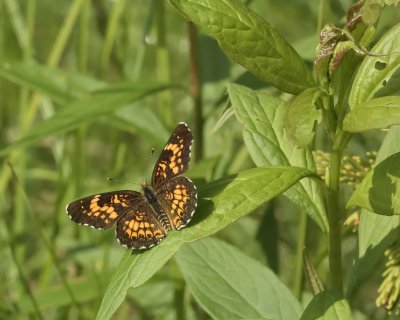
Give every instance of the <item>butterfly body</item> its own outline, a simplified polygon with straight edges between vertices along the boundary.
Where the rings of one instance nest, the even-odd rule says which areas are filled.
[[[77,200],[69,204],[66,209],[67,213],[74,222],[100,229],[106,229],[116,224],[116,235],[119,242],[126,247],[141,250],[150,248],[159,243],[171,229],[180,230],[188,224],[197,206],[197,191],[193,182],[188,178],[181,176],[188,168],[190,160],[190,151],[193,138],[188,126],[184,123],[179,123],[175,129],[161,153],[152,174],[151,185],[142,184],[142,192],[123,190],[98,194]]]
[[[157,197],[153,190],[146,184],[142,184],[142,193],[143,197],[147,200],[152,209],[154,214],[165,230],[169,230],[171,229],[171,225],[167,215],[164,210],[161,206],[157,199]]]

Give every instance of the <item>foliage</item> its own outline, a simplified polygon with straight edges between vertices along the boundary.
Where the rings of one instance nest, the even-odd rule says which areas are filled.
[[[0,83],[1,137],[0,144],[1,248],[0,318],[167,319],[383,319],[400,311],[397,274],[399,267],[399,217],[400,105],[399,101],[400,25],[396,19],[398,1],[374,0],[354,3],[344,0],[336,3],[308,1],[170,0],[132,0],[16,1],[0,1]],[[146,161],[153,145],[157,155],[177,122],[187,121],[195,136],[192,162],[187,174],[198,185],[199,206],[190,225],[180,231],[172,231],[158,246],[140,253],[119,247],[112,231],[99,232],[72,224],[64,212],[65,205],[75,199],[90,194],[121,189],[138,189],[126,180],[105,181],[107,176],[127,178],[140,181],[147,179]]]

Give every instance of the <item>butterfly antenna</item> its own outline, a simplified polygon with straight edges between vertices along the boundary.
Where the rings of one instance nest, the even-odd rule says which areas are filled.
[[[136,185],[140,186],[140,183],[138,183],[135,181],[123,179],[107,178],[108,181],[115,182],[119,182],[131,184],[138,184]]]
[[[121,180],[119,179],[114,178],[110,177],[105,178],[109,181],[116,182],[121,182]]]
[[[147,162],[145,173],[145,177],[147,178],[149,176],[151,167],[151,163],[153,158],[153,155],[155,151],[155,147],[154,149],[153,147],[151,153]]]

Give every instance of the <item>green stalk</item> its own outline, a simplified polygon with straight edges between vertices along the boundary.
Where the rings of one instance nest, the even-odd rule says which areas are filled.
[[[8,239],[8,243],[11,255],[12,260],[16,268],[19,280],[33,307],[33,309],[37,319],[44,319],[40,309],[39,305],[31,288],[28,280],[25,276],[22,265],[19,261],[18,257],[17,248],[15,244],[15,232],[13,232],[12,221],[11,222],[13,212],[11,212],[13,208],[3,216],[4,225],[5,239]],[[16,203],[15,199],[17,199],[18,192],[16,191],[17,187],[15,183],[11,183],[12,187],[9,189],[12,189],[10,197],[12,203]]]
[[[90,21],[89,23],[90,6],[90,2],[88,1],[83,4],[80,14],[79,24],[78,47],[78,69],[81,73],[85,73],[87,69],[88,54],[89,40],[89,29]]]
[[[64,21],[63,25],[55,40],[55,43],[47,60],[47,65],[51,67],[55,67],[58,63],[64,50],[67,43],[70,35],[78,17],[82,6],[87,0],[75,0],[71,6]]]
[[[157,78],[158,82],[163,83],[170,83],[170,72],[169,53],[166,44],[166,39],[167,27],[165,21],[165,8],[164,1],[156,0],[157,6],[156,14],[157,42],[156,59],[157,67]],[[173,127],[177,124],[173,118],[172,113],[171,105],[172,105],[171,90],[167,90],[159,94],[159,109],[162,115],[163,115],[163,119],[167,125]]]
[[[33,222],[33,226],[36,232],[42,241],[47,251],[50,255],[52,261],[68,294],[70,298],[72,303],[76,308],[79,314],[82,315],[82,310],[81,306],[76,299],[62,269],[61,264],[59,260],[52,244],[47,238],[43,230],[42,231],[42,226],[37,219],[38,215],[34,213],[32,209],[33,207],[29,200],[24,188],[20,183],[18,176],[14,170],[13,166],[8,161],[8,165],[15,182],[19,190],[18,191],[28,212],[30,216],[30,220]]]
[[[328,1],[326,0],[321,0],[319,1],[318,14],[317,28],[318,36],[320,31],[321,31],[326,19],[325,20],[326,15],[326,11],[328,6]]]
[[[329,171],[329,178],[327,182],[328,186],[328,209],[329,237],[329,266],[331,277],[332,288],[336,290],[338,293],[343,295],[343,282],[342,265],[341,261],[342,257],[341,250],[341,229],[339,205],[339,184],[341,160],[342,154],[337,149],[333,149],[331,156],[331,161]]]
[[[299,228],[298,243],[297,241],[296,255],[294,275],[293,290],[294,295],[300,300],[302,291],[303,275],[303,253],[304,249],[307,230],[307,214],[304,210],[300,214]]]
[[[100,62],[100,71],[101,75],[105,74],[108,68],[109,63],[113,45],[114,44],[120,19],[124,11],[126,0],[116,0],[111,13],[107,26],[106,35],[101,55]]]
[[[132,53],[131,50],[127,54],[131,56],[136,56],[136,57],[131,68],[127,67],[128,70],[132,70],[128,76],[136,81],[140,80],[142,75],[142,71],[144,66],[144,61],[146,54],[147,50],[146,37],[150,32],[152,26],[155,13],[157,9],[155,0],[151,0],[149,7],[149,12],[146,17],[145,21],[143,25],[143,29],[140,43],[139,43],[134,47]],[[132,16],[132,8],[130,6],[127,19],[136,19],[136,16]],[[134,39],[134,32],[131,32],[130,35]],[[133,28],[129,28],[130,31]]]
[[[196,143],[194,144],[195,152],[195,160],[198,161],[203,158],[203,110],[202,91],[201,80],[199,56],[198,39],[198,34],[196,26],[192,22],[188,22],[189,49],[190,59],[190,93],[192,97],[193,102],[194,116],[194,135],[196,138]]]
[[[28,296],[31,303],[32,303],[35,314],[37,319],[44,319],[37,301],[36,300],[34,295],[29,285],[28,279],[25,277],[22,266],[21,265],[18,260],[16,251],[14,247],[13,241],[13,237],[8,236],[9,242],[9,246],[11,254],[12,259],[16,267],[19,278]],[[8,230],[13,230],[10,228],[8,228]]]
[[[185,300],[185,286],[183,282],[182,283],[176,284],[174,290],[174,299],[176,314],[176,319],[178,320],[182,320],[186,319],[185,314],[185,307],[186,309]]]

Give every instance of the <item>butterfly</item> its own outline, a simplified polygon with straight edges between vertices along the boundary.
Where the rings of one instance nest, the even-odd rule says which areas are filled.
[[[197,206],[197,192],[195,184],[189,178],[181,176],[187,170],[189,166],[193,136],[187,124],[182,122],[177,125],[161,153],[153,170],[150,185],[143,183],[141,192],[130,190],[124,190],[102,193],[82,198],[68,204],[65,211],[75,223],[90,226],[97,229],[107,229],[116,224],[116,237],[120,244],[132,249],[141,250],[147,249],[156,245],[165,238],[170,230],[180,230],[189,223]]]

